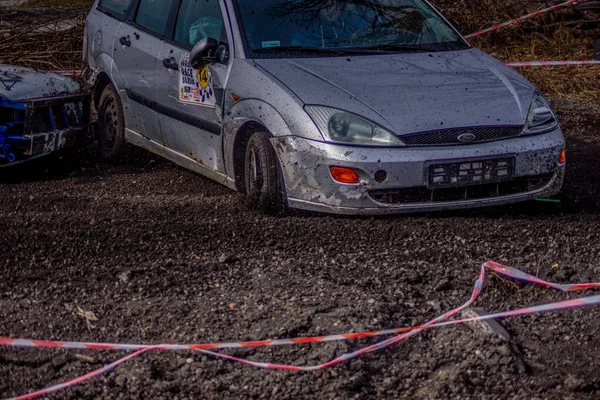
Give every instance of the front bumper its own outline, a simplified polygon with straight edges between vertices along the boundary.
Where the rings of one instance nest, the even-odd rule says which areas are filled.
[[[564,178],[565,166],[558,163],[560,153],[565,147],[565,141],[561,129],[546,134],[471,145],[412,148],[368,148],[337,145],[293,137],[273,138],[272,142],[279,158],[286,188],[288,203],[291,208],[338,214],[371,215],[405,213],[493,206],[525,201],[553,195],[560,191]],[[496,158],[508,155],[515,158],[514,173],[516,181],[523,182],[523,190],[499,188],[491,194],[470,199],[467,190],[462,198],[436,199],[433,195],[410,201],[392,200],[399,197],[374,195],[388,192],[393,193],[407,189],[426,192],[428,183],[428,166],[433,162],[476,161]],[[331,166],[352,168],[359,173],[362,182],[357,185],[344,185],[334,181],[329,170]],[[378,171],[386,171],[388,178],[384,183],[378,183],[374,177]]]
[[[2,111],[3,119],[0,124],[0,167],[5,167],[27,162],[58,151],[74,148],[79,148],[91,143],[93,138],[90,132],[90,96],[86,93],[37,99],[20,102],[1,102],[0,107]]]

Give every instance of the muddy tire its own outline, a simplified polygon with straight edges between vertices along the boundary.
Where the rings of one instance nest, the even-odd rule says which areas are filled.
[[[125,127],[123,109],[121,100],[115,87],[111,83],[103,89],[98,106],[98,115],[97,134],[100,154],[104,159],[113,160],[117,159],[124,147],[125,143]]]
[[[282,176],[277,156],[270,141],[271,136],[265,132],[256,132],[250,138],[246,147],[245,164],[245,186],[246,192],[250,205],[263,211],[270,214],[280,214],[286,211],[286,199]]]

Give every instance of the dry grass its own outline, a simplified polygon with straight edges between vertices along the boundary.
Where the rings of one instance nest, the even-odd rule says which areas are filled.
[[[62,9],[50,8],[48,9],[28,9],[20,11],[16,14],[10,12],[0,26],[0,62],[7,64],[14,64],[46,70],[82,68],[81,57],[83,42],[84,17],[87,13],[87,9]]]
[[[518,25],[471,39],[471,44],[489,53],[494,54],[502,61],[540,61],[589,60],[593,59],[594,30],[582,29],[599,25],[593,22],[599,16],[593,12],[575,12],[571,6],[544,16],[535,18]],[[455,21],[464,33],[469,33],[524,15],[556,3],[536,0],[507,0],[500,2],[496,0],[434,0]],[[600,66],[562,66],[558,67],[524,67],[516,69],[540,88],[547,96],[558,99],[577,99],[596,100],[600,99]],[[573,23],[586,18],[592,22],[585,24]]]
[[[570,30],[559,28],[550,35],[533,32],[527,37],[515,37],[511,42],[502,44],[492,43],[483,39],[471,39],[472,44],[489,53],[494,54],[502,61],[544,61],[567,60],[593,60],[593,40],[588,38],[575,38]],[[550,97],[560,99],[579,99],[596,100],[600,99],[600,65],[588,65],[586,66],[531,67],[517,68],[518,72],[524,75],[535,84],[545,94]]]

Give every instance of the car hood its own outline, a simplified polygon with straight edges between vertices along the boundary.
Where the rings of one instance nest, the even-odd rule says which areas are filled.
[[[49,97],[72,94],[79,92],[81,88],[79,84],[68,78],[46,72],[39,72],[35,70],[27,68],[5,65],[0,65],[0,98],[13,102],[23,101],[33,99]]]
[[[524,125],[535,90],[527,80],[497,60],[475,49],[449,52],[378,55],[343,57],[278,59],[258,59],[254,61],[297,95],[305,104],[330,106],[359,114],[376,122],[400,135],[433,130],[466,127],[504,125]]]

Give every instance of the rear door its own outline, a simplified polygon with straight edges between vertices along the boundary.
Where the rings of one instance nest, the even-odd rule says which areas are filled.
[[[136,8],[132,10],[129,16],[130,20],[120,26],[116,34],[114,57],[116,70],[114,74],[119,76],[120,83],[119,88],[124,105],[124,111],[127,128],[157,143],[162,143],[156,107],[156,99],[157,60],[159,56],[173,3],[173,0],[138,0]]]
[[[228,41],[219,0],[181,0],[171,40],[163,44],[157,69],[159,120],[164,142],[167,147],[214,171],[224,172],[222,152],[221,121],[221,109],[224,89],[229,66],[215,63],[198,71],[193,69],[189,62],[189,52],[197,42],[206,37],[211,37],[226,45]]]

